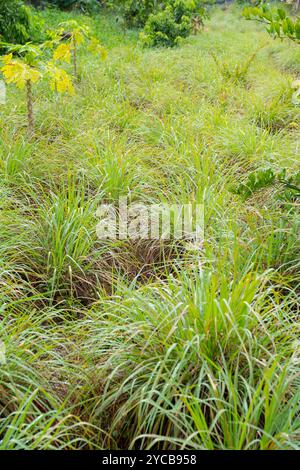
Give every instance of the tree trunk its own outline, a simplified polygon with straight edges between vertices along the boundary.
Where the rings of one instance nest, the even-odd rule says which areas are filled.
[[[32,84],[31,80],[27,80],[26,82],[27,94],[27,106],[28,126],[28,134],[30,135],[33,133],[34,127],[33,104],[32,88]]]

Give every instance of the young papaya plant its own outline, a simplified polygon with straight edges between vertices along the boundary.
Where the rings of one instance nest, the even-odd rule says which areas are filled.
[[[59,92],[67,92],[73,95],[74,91],[72,82],[67,72],[56,66],[54,57],[49,62],[44,57],[45,44],[36,46],[30,43],[23,45],[11,45],[5,44],[8,53],[1,58],[3,65],[0,69],[7,84],[12,84],[21,89],[26,88],[27,114],[28,122],[28,132],[30,136],[33,132],[34,128],[33,97],[33,86],[39,81],[44,78],[48,81],[50,88]]]
[[[72,58],[74,76],[77,81],[78,77],[78,73],[77,58],[78,48],[86,42],[88,42],[88,49],[92,52],[99,55],[103,61],[107,58],[107,53],[105,49],[95,37],[91,36],[90,30],[87,26],[81,25],[75,20],[70,20],[60,24],[57,30],[50,34],[54,42],[59,43],[54,51],[53,57],[55,61],[63,61],[70,63]]]

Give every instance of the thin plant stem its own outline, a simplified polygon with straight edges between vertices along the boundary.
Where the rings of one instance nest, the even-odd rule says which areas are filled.
[[[32,84],[31,79],[26,81],[27,97],[27,106],[28,126],[28,133],[30,136],[33,132],[34,128],[34,124],[33,105]]]

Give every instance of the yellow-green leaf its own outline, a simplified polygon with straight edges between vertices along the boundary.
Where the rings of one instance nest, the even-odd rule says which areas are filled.
[[[60,60],[70,63],[71,53],[71,49],[69,44],[60,44],[56,49],[53,54],[53,59],[56,61]]]

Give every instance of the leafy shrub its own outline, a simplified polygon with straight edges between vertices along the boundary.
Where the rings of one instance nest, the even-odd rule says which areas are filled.
[[[291,16],[289,16],[284,8],[273,8],[268,5],[263,4],[261,7],[249,7],[245,8],[243,13],[246,19],[253,20],[253,19],[265,23],[267,26],[267,30],[270,35],[275,38],[287,38],[300,44],[300,17],[295,18],[295,19]]]
[[[142,42],[148,46],[173,46],[178,44],[179,40],[188,36],[191,31],[191,25],[189,20],[187,17],[183,17],[180,22],[176,22],[171,7],[167,7],[164,11],[158,13],[150,16],[145,26],[144,31],[141,35]]]
[[[125,22],[128,27],[143,27],[151,14],[155,13],[164,6],[164,2],[157,0],[113,0],[109,2],[110,7],[117,11],[124,18]]]
[[[39,39],[41,28],[39,20],[32,14],[30,9],[20,0],[0,0],[0,40],[6,42],[23,44],[28,41],[34,39]]]
[[[182,38],[185,38],[191,34],[193,30],[193,26],[196,19],[200,19],[201,24],[206,16],[205,9],[193,0],[171,0],[164,10],[150,15],[145,25],[144,31],[141,35],[142,42],[147,46],[174,46],[178,44]],[[200,24],[198,20],[196,24]]]
[[[100,4],[99,0],[48,0],[48,3],[52,4],[62,9],[71,9],[75,8],[79,9],[84,12],[91,12],[96,11]]]
[[[111,0],[108,4],[124,18],[127,27],[146,27],[142,36],[143,44],[152,46],[161,45],[173,46],[178,42],[179,38],[186,37],[193,31],[198,31],[202,25],[205,14],[205,10],[202,5],[202,1],[196,0]]]

